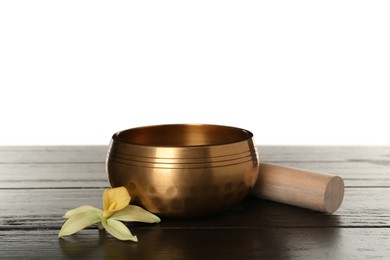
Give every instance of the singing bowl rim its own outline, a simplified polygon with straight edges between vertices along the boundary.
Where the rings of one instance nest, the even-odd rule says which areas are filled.
[[[211,124],[162,124],[158,125],[151,125],[132,128],[124,130],[117,132],[113,135],[113,139],[120,142],[133,145],[149,147],[173,147],[182,148],[201,147],[205,147],[225,145],[230,144],[246,141],[253,138],[253,133],[245,129],[231,126]],[[150,130],[161,130],[164,128],[211,128],[218,129],[224,131],[234,131],[238,136],[240,133],[242,138],[237,138],[230,140],[204,144],[192,144],[188,145],[182,144],[163,144],[165,145],[157,144],[147,144],[138,142],[133,142],[123,137],[125,135],[132,134],[132,132],[140,131],[145,130],[145,131]]]
[[[113,153],[120,152],[132,156],[163,158],[180,158],[184,159],[203,158],[216,158],[226,156],[240,156],[240,153],[248,152],[253,153],[257,151],[253,141],[253,135],[250,131],[240,128],[220,125],[200,124],[168,124],[166,125],[155,125],[132,128],[117,132],[112,136],[109,153]],[[178,132],[174,133],[180,133],[179,129],[187,131],[194,129],[203,134],[203,138],[207,138],[207,131],[211,129],[220,131],[223,135],[224,131],[235,137],[227,140],[220,136],[216,136],[214,131],[212,138],[219,138],[219,142],[195,145],[187,145],[182,143],[178,143],[179,139],[174,141],[177,142],[171,145],[146,144],[141,142],[136,143],[123,138],[123,135],[128,135],[135,131],[147,131],[152,128],[155,131],[152,137],[157,140],[159,137],[159,132],[155,130],[175,128]]]

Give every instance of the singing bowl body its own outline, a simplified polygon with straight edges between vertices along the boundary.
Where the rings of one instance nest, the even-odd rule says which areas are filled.
[[[130,129],[116,133],[113,136],[107,154],[106,167],[109,180],[112,187],[124,186],[128,189],[132,204],[139,205],[151,212],[166,217],[195,217],[209,215],[225,210],[244,199],[257,181],[259,163],[256,149],[253,142],[253,134],[243,129],[225,126],[211,125],[195,125],[181,124],[179,125],[165,125],[149,126]]]

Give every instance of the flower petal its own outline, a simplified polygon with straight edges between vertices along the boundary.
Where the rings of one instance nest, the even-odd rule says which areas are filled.
[[[70,210],[65,213],[64,218],[69,218],[73,216],[74,215],[84,212],[91,212],[102,213],[102,210],[99,209],[91,206],[85,205],[87,206],[81,206],[77,208]]]
[[[123,209],[114,213],[109,219],[113,219],[123,221],[135,221],[149,223],[158,223],[161,221],[159,217],[140,207],[133,205],[128,205]]]
[[[60,237],[70,235],[75,233],[91,225],[99,222],[102,221],[102,215],[93,211],[89,211],[87,212],[82,212],[78,214],[71,216],[63,225],[60,231],[58,236]]]
[[[113,213],[122,209],[129,205],[130,200],[130,196],[126,188],[124,187],[119,187],[117,188],[107,189],[104,191],[103,198],[103,207],[104,211],[103,216],[106,218],[110,217]]]
[[[130,240],[135,242],[139,242],[136,236],[132,235],[130,231],[124,224],[119,221],[111,219],[107,219],[102,221],[102,224],[106,231],[116,238],[120,240]]]

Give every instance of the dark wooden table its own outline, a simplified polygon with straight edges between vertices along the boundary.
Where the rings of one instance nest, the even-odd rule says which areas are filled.
[[[70,146],[56,147],[0,147],[0,259],[23,258],[50,259],[54,258],[139,259],[294,259],[390,259],[390,147],[279,147],[274,146],[258,147],[262,161],[336,174],[344,178],[346,186],[345,198],[341,208],[334,214],[330,215],[254,198],[248,198],[240,204],[221,214],[205,218],[186,220],[163,219],[159,224],[130,223],[129,228],[140,238],[138,243],[119,241],[99,230],[95,226],[63,239],[58,239],[57,234],[63,222],[62,215],[69,209],[87,204],[101,208],[102,190],[109,186],[105,172],[105,162],[106,146]]]

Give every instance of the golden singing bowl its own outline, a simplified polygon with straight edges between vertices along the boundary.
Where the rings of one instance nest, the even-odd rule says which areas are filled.
[[[125,186],[132,198],[131,204],[139,205],[152,212],[161,216],[172,217],[194,217],[214,214],[230,207],[245,198],[257,180],[259,163],[252,133],[246,130],[229,126],[177,124],[175,125],[162,125],[141,127],[126,130],[114,134],[109,147],[106,164],[109,180],[112,187]]]

